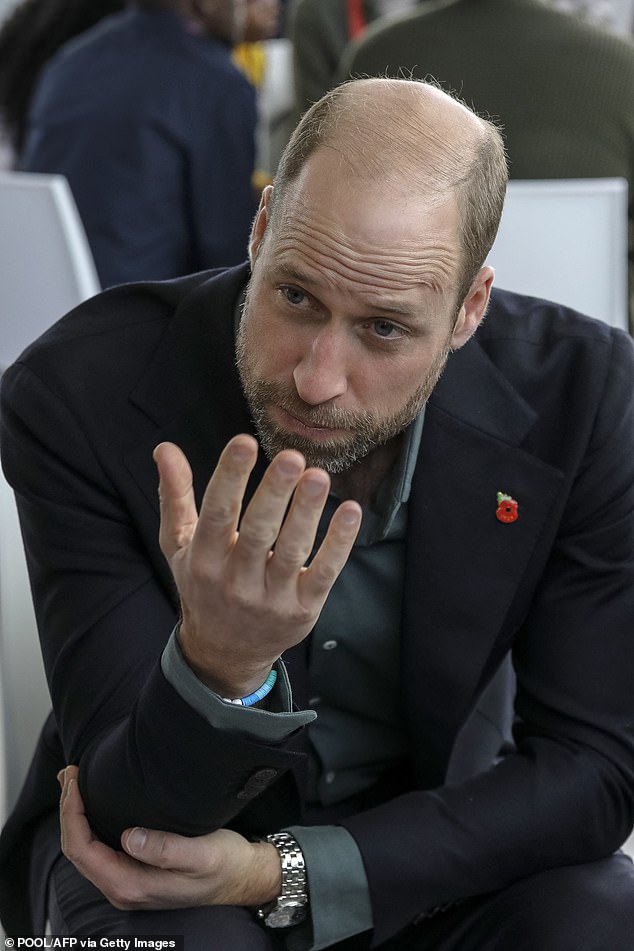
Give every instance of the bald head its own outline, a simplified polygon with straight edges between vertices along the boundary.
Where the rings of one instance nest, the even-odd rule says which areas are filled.
[[[340,87],[323,102],[328,111],[323,144],[340,151],[361,175],[391,179],[400,183],[415,176],[416,187],[428,191],[428,197],[441,197],[438,193],[450,188],[467,174],[473,154],[485,133],[482,121],[463,105],[432,85],[409,80],[367,79],[354,81]]]
[[[281,159],[275,181],[275,197],[271,214],[283,207],[285,195],[311,155],[319,149],[328,148],[338,153],[342,163],[360,179],[410,195],[431,205],[445,201],[453,194],[459,211],[459,237],[464,258],[459,293],[465,293],[489,252],[497,231],[506,188],[507,170],[502,138],[496,128],[433,84],[416,80],[372,78],[351,81],[338,86],[311,107],[298,124]]]

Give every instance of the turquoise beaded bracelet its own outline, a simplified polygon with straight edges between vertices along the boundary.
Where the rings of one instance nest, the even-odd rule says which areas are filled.
[[[277,678],[277,671],[272,669],[265,682],[256,691],[245,697],[236,699],[222,698],[225,702],[233,704],[245,706],[252,706],[265,697],[270,693],[274,686]]]

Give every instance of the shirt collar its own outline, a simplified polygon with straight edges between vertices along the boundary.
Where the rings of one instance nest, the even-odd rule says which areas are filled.
[[[409,499],[413,476],[419,452],[425,416],[425,406],[405,431],[400,454],[397,463],[388,474],[379,488],[374,509],[364,509],[362,523],[356,544],[368,545],[391,538],[404,537],[406,521],[404,507]]]

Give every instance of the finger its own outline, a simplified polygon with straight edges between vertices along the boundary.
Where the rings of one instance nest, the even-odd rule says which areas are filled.
[[[108,868],[108,863],[117,865],[116,853],[106,845],[94,838],[85,814],[84,805],[79,791],[77,779],[78,773],[77,767],[69,766],[64,770],[62,795],[60,805],[61,844],[63,853],[78,869],[86,877],[93,881],[93,877],[100,868]]]
[[[184,453],[173,443],[161,443],[154,449],[153,457],[159,471],[160,523],[159,543],[165,557],[170,560],[177,551],[189,544],[194,533],[198,519],[194,495],[191,469]]]
[[[239,535],[232,558],[234,568],[241,571],[258,570],[254,577],[259,581],[263,581],[269,553],[278,538],[286,512],[294,491],[304,471],[305,463],[303,456],[295,450],[285,450],[278,454],[268,467],[240,523]]]
[[[57,778],[61,786],[61,794],[59,807],[60,815],[61,845],[62,850],[66,855],[66,847],[69,836],[73,835],[76,841],[82,841],[90,832],[89,827],[84,815],[83,804],[80,797],[78,804],[75,800],[68,803],[68,795],[73,783],[76,785],[78,770],[76,766],[68,766],[57,774]]]
[[[125,851],[136,860],[149,866],[197,876],[203,873],[207,859],[207,852],[201,837],[186,837],[173,833],[156,830],[150,830],[140,827],[135,827],[124,831],[121,837],[121,842]]]
[[[277,540],[273,556],[270,560],[267,569],[267,584],[274,585],[286,582],[296,585],[298,570],[305,565],[314,547],[316,534],[330,486],[330,477],[321,469],[308,469],[302,476],[295,490],[292,503]]]
[[[362,513],[361,508],[355,501],[345,501],[337,510],[331,520],[325,538],[310,565],[300,576],[298,584],[300,602],[307,609],[321,608],[335,581],[348,559],[361,524]]]
[[[195,545],[210,554],[217,552],[224,554],[229,546],[234,544],[242,507],[243,500],[249,478],[257,459],[258,446],[254,438],[244,433],[231,439],[221,454],[205,492],[201,507]]]

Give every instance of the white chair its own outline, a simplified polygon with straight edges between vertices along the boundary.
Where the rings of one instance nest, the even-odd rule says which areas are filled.
[[[617,178],[570,180],[510,181],[499,231],[487,261],[496,271],[495,283],[502,288],[554,300],[625,330],[628,326],[627,251],[627,213],[628,191],[626,179]]]
[[[259,115],[257,142],[257,168],[274,176],[281,153],[289,138],[296,119],[293,92],[292,57],[292,45],[285,37],[266,41],[265,46],[266,66],[262,85],[259,91],[258,101]]]
[[[634,0],[547,0],[547,4],[563,12],[575,15],[590,22],[619,33],[631,35],[634,28]]]
[[[51,705],[40,652],[23,547],[13,492],[0,471],[0,825],[14,803],[26,774],[38,736]]]
[[[0,372],[8,366],[28,344],[60,317],[79,303],[99,291],[100,287],[91,252],[69,185],[64,176],[17,172],[1,172],[0,177]]]

